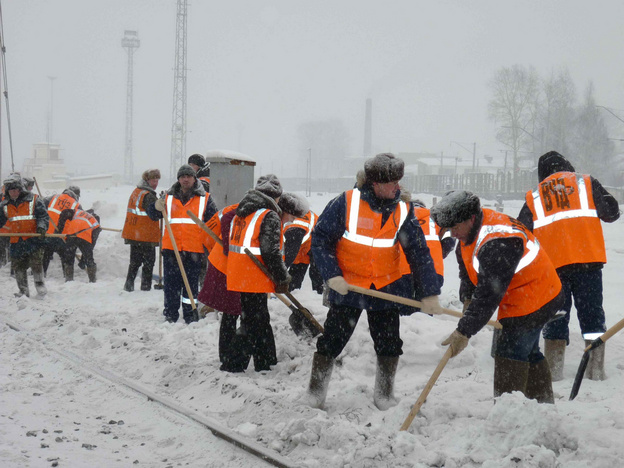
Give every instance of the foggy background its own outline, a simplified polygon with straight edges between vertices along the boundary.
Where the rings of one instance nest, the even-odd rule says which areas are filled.
[[[534,68],[543,77],[567,68],[581,98],[588,83],[593,82],[596,103],[624,114],[624,81],[624,4],[621,0],[425,1],[416,0],[360,1],[239,0],[228,2],[191,1],[188,5],[187,48],[187,154],[221,148],[245,153],[257,161],[256,174],[270,172],[287,177],[306,177],[307,146],[300,129],[311,122],[329,122],[340,134],[343,157],[363,156],[365,99],[372,98],[372,152],[426,152],[471,158],[466,149],[477,144],[477,154],[501,158],[504,147],[496,140],[497,124],[488,118],[489,82],[499,69],[516,65]],[[46,143],[50,109],[52,113],[52,143],[60,144],[67,167],[79,174],[124,171],[127,54],[120,44],[126,30],[136,30],[141,44],[134,54],[134,112],[133,155],[135,179],[146,168],[159,167],[167,176],[171,154],[176,12],[176,0],[1,0],[15,168],[19,172],[34,143]],[[11,172],[4,99],[2,103],[2,175]],[[624,123],[605,112],[603,116],[613,138],[624,138]]]

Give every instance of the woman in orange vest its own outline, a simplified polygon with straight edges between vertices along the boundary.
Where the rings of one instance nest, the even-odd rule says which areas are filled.
[[[255,372],[270,370],[271,366],[277,364],[277,357],[273,332],[271,327],[267,299],[267,292],[287,292],[290,278],[282,258],[281,211],[277,203],[282,192],[281,182],[274,174],[259,177],[253,190],[248,191],[237,207],[230,231],[227,267],[227,289],[241,292],[241,332],[236,335],[240,344],[233,345],[243,352],[239,362],[230,362],[230,370],[243,372],[246,368],[252,356]],[[247,250],[263,264],[273,278],[269,279],[248,255]]]
[[[515,219],[490,209],[481,209],[479,198],[471,192],[455,191],[447,195],[437,204],[431,208],[431,215],[440,227],[450,229],[451,235],[461,242],[456,251],[460,270],[460,297],[462,301],[471,300],[455,330],[442,344],[451,346],[453,358],[467,346],[469,338],[482,329],[498,307],[498,319],[502,326],[495,348],[494,396],[513,391],[521,391],[526,397],[545,403],[554,403],[550,370],[539,347],[540,334],[544,325],[553,318],[563,303],[562,287],[553,265],[546,253],[529,230]]]
[[[161,175],[158,168],[144,171],[141,181],[133,191],[129,199],[124,227],[122,231],[122,237],[125,243],[130,245],[130,261],[126,280],[124,286],[124,290],[129,292],[134,291],[134,282],[139,270],[142,266],[141,291],[151,291],[153,270],[156,256],[155,251],[160,240],[161,232],[158,220],[150,218],[146,209],[158,199],[156,191]]]
[[[4,181],[5,197],[0,204],[0,228],[4,228],[2,232],[16,233],[20,232],[29,233],[39,233],[42,237],[10,237],[10,246],[9,250],[11,261],[19,291],[16,296],[24,295],[29,296],[27,269],[31,266],[36,289],[39,296],[44,296],[47,292],[45,286],[42,262],[43,252],[43,239],[48,227],[49,217],[44,203],[40,197],[25,190],[21,178],[17,174]]]

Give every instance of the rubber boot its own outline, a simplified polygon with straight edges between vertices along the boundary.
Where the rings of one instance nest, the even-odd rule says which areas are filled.
[[[95,283],[96,279],[97,265],[90,265],[92,266],[87,266],[86,269],[88,277],[90,283]]]
[[[138,270],[138,268],[134,268],[131,264],[128,269],[126,280],[123,289],[128,292],[133,292],[134,290],[134,283]]]
[[[63,271],[65,279],[65,282],[69,282],[74,280],[74,265],[72,264],[64,264],[63,267]]]
[[[606,379],[606,375],[604,369],[605,348],[606,344],[602,344],[602,345],[590,351],[590,355],[588,363],[585,374],[585,378],[592,380],[601,381]],[[590,340],[585,340],[585,346],[588,346],[593,342]]]
[[[15,276],[17,284],[20,292],[15,294],[16,297],[20,297],[24,295],[29,297],[29,288],[28,284],[27,269],[17,268],[15,270]]]
[[[148,270],[144,269],[142,270],[141,285],[141,290],[144,291],[150,291],[152,287],[152,270],[150,269]]]
[[[527,382],[529,371],[529,363],[500,357],[495,357],[494,380],[494,397],[500,396],[504,393],[510,393],[514,391],[520,391],[526,396]]]
[[[382,411],[385,411],[398,404],[398,400],[394,397],[394,382],[399,358],[397,357],[377,356],[377,367],[375,380],[374,399],[374,403],[377,408]]]
[[[563,379],[563,373],[565,354],[567,343],[566,339],[558,339],[554,340],[548,339],[544,339],[544,355],[550,367],[552,381],[559,381]]]
[[[33,277],[37,293],[41,298],[47,294],[47,290],[44,283],[44,279],[43,270],[42,266],[33,268]]]
[[[554,397],[552,385],[551,372],[549,364],[545,358],[536,363],[530,363],[529,368],[525,396],[529,399],[535,399],[539,403],[549,403],[554,404]]]
[[[328,389],[328,387],[334,365],[334,359],[330,357],[322,355],[316,352],[313,357],[312,367],[308,390],[306,395],[307,403],[314,408],[320,408],[324,405]]]

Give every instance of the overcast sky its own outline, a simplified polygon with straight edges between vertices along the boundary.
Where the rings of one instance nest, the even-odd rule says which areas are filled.
[[[580,94],[592,79],[598,104],[624,110],[624,3],[620,0],[523,0],[519,1],[413,0],[313,0],[233,0],[226,2],[192,0],[188,7],[188,37],[187,154],[219,148],[242,152],[257,160],[262,172],[305,176],[305,166],[293,163],[301,154],[296,130],[302,121],[341,119],[350,133],[350,155],[362,155],[365,100],[373,99],[373,150],[398,152],[422,151],[470,157],[469,153],[451,140],[470,148],[476,141],[478,154],[500,155],[493,122],[487,121],[488,81],[502,66],[533,65],[542,76],[567,66]],[[127,55],[120,43],[126,29],[137,31],[141,44],[134,56],[134,173],[156,166],[168,172],[171,148],[176,11],[176,0],[1,0],[15,163],[18,171],[31,152],[33,143],[46,142],[48,115],[53,94],[53,142],[61,144],[65,161],[85,173],[123,171],[126,103]],[[10,167],[5,108],[2,104],[3,175]]]

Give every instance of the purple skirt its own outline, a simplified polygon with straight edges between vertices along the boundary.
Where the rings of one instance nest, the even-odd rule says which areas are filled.
[[[219,271],[208,261],[203,287],[198,295],[198,300],[218,311],[233,315],[240,315],[241,311],[240,292],[232,291],[227,290],[227,276]]]

